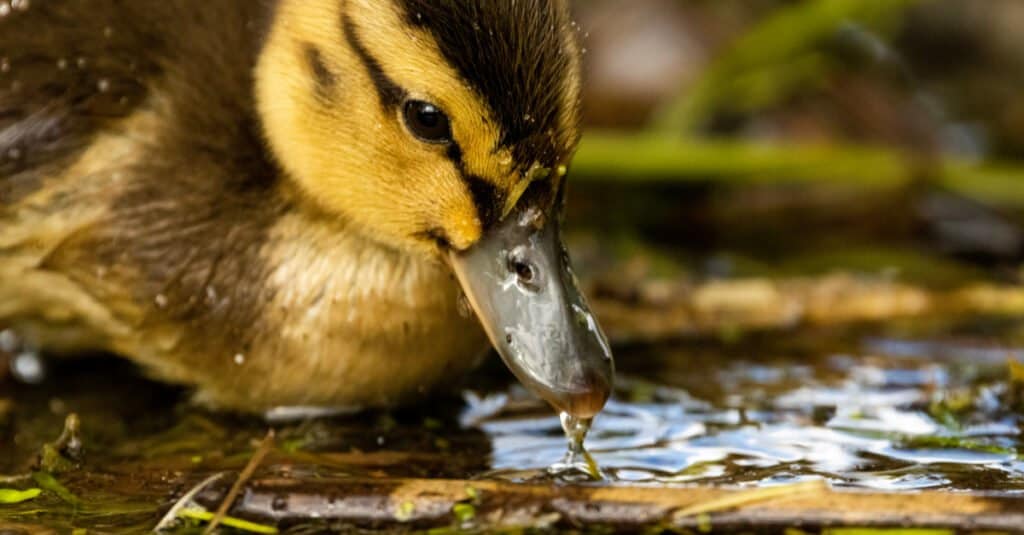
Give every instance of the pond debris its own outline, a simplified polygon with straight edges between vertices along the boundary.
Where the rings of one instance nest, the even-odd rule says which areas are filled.
[[[63,430],[59,436],[54,442],[43,445],[40,455],[38,465],[41,470],[45,472],[58,474],[76,469],[83,459],[83,447],[81,437],[81,424],[79,416],[75,413],[70,413],[65,419]]]
[[[227,494],[213,517],[204,533],[208,535],[212,534],[216,528],[226,516],[229,509],[243,487],[246,484],[260,464],[273,447],[275,436],[275,432],[272,428],[267,433],[257,449]]]
[[[677,520],[688,517],[695,517],[702,518],[701,522],[709,522],[710,518],[703,515],[727,511],[751,505],[757,503],[784,498],[788,498],[814,492],[826,492],[830,490],[830,486],[826,480],[820,479],[814,479],[793,484],[754,489],[737,493],[695,504],[679,510],[673,514],[673,518]]]
[[[80,506],[83,502],[79,498],[65,487],[53,474],[46,472],[34,472],[32,475],[33,480],[43,489],[52,493],[69,505],[76,507]]]
[[[476,509],[474,505],[467,503],[458,503],[453,506],[452,511],[453,514],[457,523],[461,525],[471,522],[476,517]]]
[[[42,493],[42,489],[38,488],[33,488],[21,490],[17,489],[12,489],[0,488],[0,504],[8,505],[20,503],[34,499]]]
[[[681,337],[716,336],[735,341],[744,332],[786,330],[797,328],[831,328],[898,321],[902,319],[980,316],[1014,318],[1024,313],[1024,290],[1017,285],[980,283],[941,289],[870,273],[831,271],[822,276],[747,277],[695,283],[686,276],[653,282],[642,279],[633,281],[612,274],[612,279],[598,281],[601,290],[595,293],[594,306],[616,341],[653,343],[677,340]]]
[[[394,516],[397,521],[404,523],[412,520],[416,511],[416,504],[411,501],[401,502],[395,511]]]
[[[32,479],[32,473],[24,473],[26,474],[8,475],[0,475],[0,484],[10,485],[20,483]]]
[[[200,508],[191,507],[183,509],[179,512],[178,517],[187,519],[210,522],[207,533],[216,526],[211,522],[215,520],[220,524],[239,530],[253,533],[266,534],[275,534],[279,532],[276,527],[257,523],[229,516],[223,516],[219,518],[214,514]]]
[[[206,478],[183,495],[168,511],[157,524],[153,529],[153,533],[159,533],[168,529],[176,523],[179,519],[179,515],[188,507],[196,507],[193,503],[194,498],[207,487],[222,478],[227,472],[219,472]]]

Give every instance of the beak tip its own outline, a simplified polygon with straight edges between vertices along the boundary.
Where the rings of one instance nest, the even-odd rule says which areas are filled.
[[[579,418],[593,418],[602,410],[610,397],[613,390],[611,374],[594,373],[584,379],[581,383],[579,388],[571,392],[555,394],[548,401],[558,410]]]

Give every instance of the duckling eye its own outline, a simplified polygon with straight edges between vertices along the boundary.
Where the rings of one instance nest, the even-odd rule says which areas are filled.
[[[452,142],[450,121],[446,114],[434,105],[424,101],[410,100],[404,106],[404,120],[411,133],[422,141],[430,143],[448,143]]]

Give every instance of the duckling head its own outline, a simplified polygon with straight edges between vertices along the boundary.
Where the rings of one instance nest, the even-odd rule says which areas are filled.
[[[577,34],[565,0],[500,0],[481,2],[450,0],[279,0],[271,29],[256,70],[258,108],[270,149],[302,195],[325,212],[345,221],[368,238],[401,251],[450,264],[495,348],[518,378],[556,408],[579,417],[594,416],[610,395],[614,369],[607,343],[573,277],[558,228],[568,164],[579,140],[580,56]]]

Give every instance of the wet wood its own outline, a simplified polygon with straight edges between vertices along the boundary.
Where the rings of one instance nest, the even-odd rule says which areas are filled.
[[[661,283],[654,289],[638,291],[639,301],[628,302],[600,296],[592,301],[607,330],[617,341],[632,340],[651,341],[689,335],[716,335],[727,329],[763,330],[837,326],[911,318],[953,317],[973,315],[1018,316],[1024,313],[1024,289],[1014,285],[978,284],[950,290],[935,290],[913,284],[873,277],[837,273],[822,277],[797,277],[786,279],[757,278],[716,281],[696,285],[683,281],[676,283]]]
[[[556,527],[563,528],[604,526],[624,530],[639,530],[654,527],[725,530],[783,528],[821,529],[831,527],[859,527],[890,528],[911,526],[966,531],[996,531],[1024,534],[1024,499],[935,492],[891,494],[832,490],[822,487],[797,489],[792,493],[780,492],[763,499],[747,499],[742,496],[752,491],[710,488],[571,486],[509,483],[497,481],[386,479],[296,481],[285,479],[252,480],[230,511],[232,516],[285,526],[314,518],[335,523],[365,527],[403,527],[419,529],[458,525],[456,507],[462,504],[462,526],[492,529],[502,527]],[[216,506],[226,489],[212,488],[200,495],[198,501],[208,506]],[[712,505],[735,501],[735,507],[719,508]],[[472,505],[471,519],[466,520],[465,505]],[[704,504],[712,504],[710,512],[686,514],[704,510]]]

